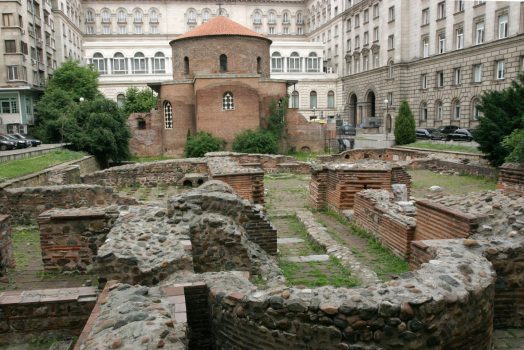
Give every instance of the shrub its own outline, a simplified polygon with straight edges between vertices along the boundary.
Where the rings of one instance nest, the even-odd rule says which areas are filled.
[[[502,143],[504,147],[508,150],[509,154],[505,159],[505,161],[510,162],[524,163],[524,128],[516,130],[508,136],[505,137]]]
[[[157,102],[157,98],[154,93],[150,88],[146,88],[141,90],[135,87],[127,88],[124,101],[122,108],[124,112],[128,117],[131,113],[144,112],[142,113],[148,112],[155,107]]]
[[[185,147],[185,157],[203,157],[207,152],[211,152],[220,151],[224,150],[226,142],[219,138],[215,137],[211,134],[206,132],[198,132],[195,136],[188,136],[188,138]]]
[[[401,145],[412,143],[416,141],[416,127],[415,120],[408,104],[405,100],[401,102],[398,115],[395,120],[394,132],[396,144]]]
[[[277,141],[275,137],[271,132],[264,130],[246,130],[236,136],[232,146],[233,151],[237,152],[250,153],[272,154],[276,154],[278,151],[278,146]]]

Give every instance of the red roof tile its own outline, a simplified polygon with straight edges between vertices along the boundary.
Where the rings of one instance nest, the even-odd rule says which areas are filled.
[[[243,26],[223,16],[218,16],[214,18],[190,31],[177,37],[173,40],[179,40],[197,37],[212,36],[245,36],[261,38],[270,41],[270,39]]]

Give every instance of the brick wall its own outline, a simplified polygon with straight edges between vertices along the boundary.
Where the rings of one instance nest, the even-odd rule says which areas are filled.
[[[327,144],[328,132],[335,130],[335,124],[322,124],[315,122],[310,122],[296,109],[289,108],[286,116],[287,126],[287,135],[286,140],[289,148],[298,151],[324,152]]]
[[[12,251],[12,236],[11,227],[9,221],[9,216],[4,215],[0,215],[0,276],[5,275],[7,268],[15,267],[15,263]]]
[[[425,169],[435,171],[453,171],[474,176],[478,176],[496,179],[498,175],[497,169],[490,167],[474,164],[466,164],[454,162],[446,161],[438,159],[420,159],[422,160],[417,160],[410,163],[409,167],[416,169]]]
[[[213,337],[211,331],[211,321],[208,304],[208,300],[209,290],[207,286],[204,282],[194,282],[181,285],[185,299],[189,341],[188,348],[192,350],[200,350],[213,349]]]
[[[455,209],[451,209],[445,206],[429,200],[417,200],[416,205],[417,211],[416,215],[417,221],[417,226],[414,239],[419,240],[445,239],[460,238],[465,238],[471,235],[477,227],[481,217],[477,217],[460,211]]]
[[[427,241],[411,241],[410,248],[409,265],[411,270],[415,270],[419,269],[422,264],[427,262],[435,257],[434,251],[430,250],[428,244],[427,246]]]
[[[295,157],[282,155],[258,154],[254,154],[231,152],[211,152],[206,154],[207,157],[221,157],[226,156],[236,161],[241,165],[245,167],[250,167],[261,168],[265,173],[284,172],[299,174],[309,174],[311,170],[311,165],[306,162],[297,161]]]
[[[398,161],[403,161],[428,157],[428,153],[415,151],[406,149],[390,148],[384,149],[358,149],[345,151],[338,154],[318,157],[319,161],[324,162],[331,162],[349,160],[361,160],[366,159],[375,160]]]
[[[14,222],[18,223],[36,220],[40,213],[53,208],[59,208],[102,207],[114,204],[137,204],[136,200],[128,197],[121,196],[114,192],[111,187],[107,187],[95,185],[65,185],[61,186],[29,187],[0,190],[0,214],[11,215]]]
[[[264,204],[264,191],[263,174],[241,174],[239,175],[217,175],[213,176],[213,179],[219,180],[224,182],[231,186],[238,195],[243,198],[257,204]]]
[[[408,258],[410,251],[410,243],[414,238],[416,224],[414,219],[406,217],[385,208],[385,203],[381,203],[382,205],[378,206],[376,201],[371,196],[367,196],[364,192],[358,192],[355,197],[355,201],[353,219],[356,224],[374,235],[382,244],[390,249],[394,254],[403,258]]]
[[[104,242],[108,233],[119,214],[115,208],[84,208],[80,209],[56,209],[43,212],[38,218],[38,223],[40,231],[40,240],[44,270],[58,272],[77,270],[83,272],[94,264],[97,255],[98,249]]]
[[[327,169],[317,170],[312,170],[311,180],[309,186],[309,197],[310,203],[315,209],[319,209],[323,208],[326,204],[327,188],[327,183],[328,173]]]
[[[502,189],[507,192],[515,192],[524,195],[524,164],[510,163],[504,163],[500,168],[499,178],[497,188]]]
[[[96,289],[92,287],[81,287],[79,288],[69,288],[23,291],[7,291],[0,294],[0,344],[7,345],[17,338],[22,338],[29,342],[42,335],[51,333],[55,336],[62,336],[75,337],[79,335],[91,312],[96,302],[97,296]]]
[[[162,115],[159,111],[153,111],[148,113],[133,113],[129,115],[127,123],[131,132],[131,138],[129,142],[129,149],[131,153],[136,156],[157,156],[163,154],[162,145],[162,130],[164,126]],[[140,123],[143,123],[140,128]]]

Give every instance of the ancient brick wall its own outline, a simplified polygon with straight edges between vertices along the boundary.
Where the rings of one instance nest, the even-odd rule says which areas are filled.
[[[235,175],[231,175],[214,175],[213,179],[222,181],[230,185],[239,196],[256,204],[264,204],[264,191],[263,174],[243,174]]]
[[[417,169],[425,169],[435,171],[452,171],[468,175],[485,177],[493,179],[497,179],[498,175],[498,172],[496,168],[489,167],[476,164],[467,164],[454,162],[430,158],[432,159],[423,159],[412,161],[409,165],[410,168]]]
[[[91,312],[96,302],[97,296],[96,288],[91,287],[82,287],[78,288],[68,288],[22,291],[7,291],[0,294],[0,345],[7,345],[17,338],[23,338],[27,341],[31,341],[43,334],[51,332],[57,336],[64,336],[75,337],[79,335]]]
[[[382,244],[390,249],[394,254],[403,258],[407,258],[410,253],[410,243],[414,237],[416,224],[414,219],[396,212],[383,201],[377,204],[377,199],[366,191],[362,191],[356,194],[355,201],[353,219],[357,225],[374,235]]]
[[[163,120],[162,109],[158,110],[154,110],[148,113],[132,113],[128,118],[127,123],[131,132],[131,138],[129,141],[129,149],[132,154],[136,156],[158,156],[163,154],[162,145],[162,131],[165,126]]]
[[[321,209],[326,205],[327,187],[328,170],[324,169],[318,170],[316,169],[312,171],[311,179],[309,186],[309,196],[310,204],[314,207],[312,208]]]
[[[385,149],[358,149],[345,151],[335,155],[319,156],[318,159],[322,162],[331,162],[349,160],[360,160],[367,159],[374,160],[397,161],[408,161],[413,159],[426,158],[428,157],[428,153],[415,151],[406,149],[392,148],[387,148]]]
[[[500,167],[499,178],[498,182],[497,187],[507,192],[515,192],[524,195],[524,164],[510,163],[505,163]]]
[[[323,152],[327,146],[328,132],[335,130],[335,124],[321,124],[317,122],[310,122],[296,109],[288,109],[286,117],[287,124],[286,129],[287,135],[286,139],[289,148],[299,151]]]
[[[99,247],[104,243],[107,235],[118,215],[116,208],[82,208],[80,209],[55,209],[43,212],[38,218],[38,223],[40,231],[40,240],[44,270],[56,272],[71,271],[77,270],[83,272],[92,266],[95,261]]]
[[[417,220],[417,225],[414,240],[421,240],[445,239],[460,238],[465,238],[470,236],[478,226],[478,224],[481,218],[470,214],[464,213],[459,210],[447,207],[441,204],[428,200],[417,200],[416,203],[417,212],[416,216]]]
[[[9,220],[9,216],[4,215],[0,215],[0,276],[5,275],[7,267],[8,268],[14,267],[15,263],[12,250],[12,233],[10,224]]]
[[[206,157],[222,157],[226,156],[236,161],[242,166],[247,167],[261,168],[266,173],[282,172],[300,174],[309,174],[311,170],[311,165],[306,162],[297,161],[294,157],[282,155],[258,154],[254,154],[231,152],[211,152],[206,154]]]
[[[107,187],[95,185],[65,185],[61,186],[30,187],[0,190],[0,214],[11,215],[14,222],[24,222],[36,220],[39,214],[47,210],[54,208],[61,208],[100,207],[109,206],[113,204],[136,204],[136,200],[128,197],[121,196],[114,192],[111,187]]]
[[[430,247],[425,243],[428,241],[411,241],[410,248],[409,265],[411,270],[415,270],[419,268],[424,263],[430,262],[428,261],[435,257],[434,251],[427,249]]]

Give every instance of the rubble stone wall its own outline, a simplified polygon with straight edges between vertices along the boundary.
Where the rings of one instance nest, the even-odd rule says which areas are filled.
[[[73,271],[77,270],[83,272],[94,264],[99,248],[104,242],[108,233],[119,214],[116,208],[83,208],[79,209],[57,209],[46,211],[39,215],[38,222],[40,233],[40,241],[42,252],[42,259],[45,271],[55,271],[53,272]]]
[[[119,195],[113,191],[112,187],[107,187],[95,185],[63,185],[59,186],[29,187],[0,190],[0,214],[11,215],[14,222],[18,223],[36,220],[41,213],[52,208],[61,208],[66,209],[70,208],[91,207],[103,207],[115,204],[132,204],[137,203],[135,199]]]
[[[428,153],[411,150],[394,148],[386,148],[382,149],[357,149],[345,151],[338,154],[325,156],[319,156],[318,159],[321,162],[339,162],[359,160],[367,159],[372,160],[399,161],[408,161],[413,159],[426,158],[428,157]]]
[[[414,239],[416,224],[415,219],[398,212],[394,207],[394,204],[390,203],[387,197],[388,193],[384,191],[386,196],[385,198],[380,198],[373,194],[373,190],[367,190],[356,193],[354,209],[353,219],[357,225],[374,235],[383,245],[387,247],[396,255],[402,258],[407,258],[410,253],[410,242]]]
[[[264,154],[254,154],[231,152],[211,152],[206,154],[206,157],[222,157],[226,156],[236,161],[241,165],[245,167],[257,167],[263,169],[265,173],[282,172],[286,172],[302,174],[310,174],[310,164],[305,162],[297,161],[293,156]]]
[[[507,192],[515,192],[520,194],[524,196],[524,164],[510,163],[504,163],[500,168],[499,179],[497,187]]]
[[[9,216],[4,215],[0,215],[0,276],[5,275],[7,269],[15,266],[12,248],[12,233],[10,224],[9,220]]]
[[[16,339],[30,341],[45,333],[52,332],[57,335],[74,337],[79,335],[91,312],[96,302],[97,296],[95,287],[82,287],[78,288],[69,288],[21,291],[7,291],[0,294],[0,345],[9,345]]]
[[[458,162],[454,162],[438,159],[431,158],[429,159],[425,159],[415,160],[410,163],[408,167],[415,169],[425,169],[435,171],[450,171],[457,172],[461,174],[467,174],[473,176],[477,176],[486,177],[492,179],[497,179],[498,173],[497,169],[492,167],[476,164],[466,164]]]

